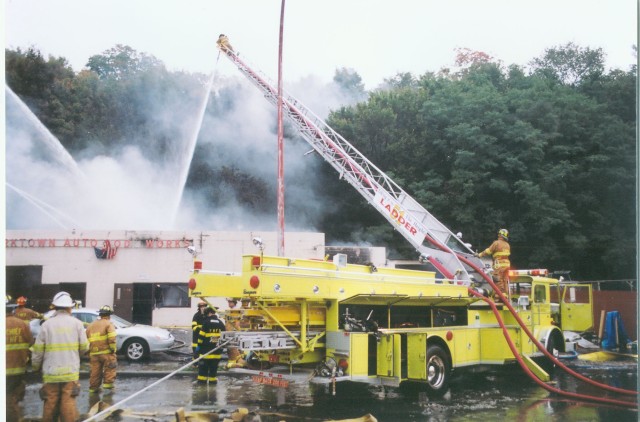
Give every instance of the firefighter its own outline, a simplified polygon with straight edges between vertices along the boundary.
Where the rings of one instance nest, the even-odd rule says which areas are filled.
[[[76,399],[80,391],[79,375],[80,365],[80,356],[88,351],[89,345],[82,322],[71,315],[74,302],[68,292],[61,291],[53,297],[52,305],[56,311],[54,315],[43,323],[33,346],[32,365],[35,372],[42,370],[43,386],[40,391],[40,397],[44,400],[42,422],[53,422],[59,419],[63,422],[74,422],[79,418]]]
[[[208,382],[213,384],[217,383],[217,375],[218,365],[221,358],[222,351],[218,349],[212,352],[210,352],[218,347],[221,332],[225,330],[225,323],[216,316],[216,309],[208,305],[205,309],[205,316],[198,337],[198,341],[197,352],[201,355],[205,355],[200,363],[197,379],[198,383],[204,384]]]
[[[243,353],[238,347],[228,347],[227,350],[228,359],[227,368],[239,367],[243,367],[247,364],[243,358]],[[240,317],[236,314],[234,315],[228,314],[225,318],[225,327],[226,331],[233,331],[240,330]],[[238,299],[231,297],[230,296],[227,300],[230,311],[237,307]]]
[[[101,384],[105,390],[113,391],[116,377],[117,362],[116,351],[116,330],[109,318],[113,312],[110,306],[106,305],[99,309],[99,318],[90,324],[87,328],[86,333],[89,342],[90,368],[89,393],[96,393],[100,391]]]
[[[6,421],[16,421],[21,419],[19,404],[24,398],[26,390],[25,380],[27,363],[29,359],[29,348],[33,343],[33,337],[29,325],[24,321],[12,314],[16,305],[11,303],[11,299],[9,295],[6,298],[6,366]]]
[[[508,242],[509,233],[507,229],[500,229],[498,232],[498,237],[488,248],[476,255],[477,257],[481,257],[489,255],[493,257],[493,270],[492,278],[497,286],[505,295],[509,296],[509,286],[508,273],[510,266],[510,262],[509,258],[510,254],[510,246]]]
[[[26,304],[28,299],[24,296],[20,296],[16,301],[17,305],[18,305],[14,312],[15,316],[27,322],[27,323],[33,319],[42,319],[43,315],[31,309],[26,307]]]
[[[216,43],[217,43],[219,47],[222,51],[227,52],[235,53],[233,48],[230,43],[228,37],[224,34],[220,34],[218,39]]]
[[[193,315],[192,320],[192,345],[193,359],[196,359],[200,356],[196,350],[198,345],[197,343],[199,333],[202,327],[202,322],[205,316],[204,314],[206,306],[208,306],[206,302],[201,300],[198,304],[198,308],[197,312]]]

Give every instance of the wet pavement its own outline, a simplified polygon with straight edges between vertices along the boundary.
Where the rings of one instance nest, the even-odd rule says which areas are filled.
[[[488,421],[501,420],[534,421],[608,421],[622,422],[638,420],[638,410],[582,402],[551,394],[534,383],[517,367],[501,367],[495,370],[478,373],[458,371],[451,383],[450,390],[443,398],[433,398],[415,388],[393,388],[353,383],[341,383],[321,385],[308,382],[308,372],[295,373],[287,388],[256,383],[249,374],[224,370],[222,361],[218,385],[202,386],[194,383],[196,371],[193,367],[188,367],[172,376],[167,376],[191,361],[190,348],[185,347],[169,353],[156,354],[143,363],[130,363],[120,358],[115,392],[88,395],[88,365],[84,360],[80,382],[83,390],[78,398],[78,408],[85,417],[92,405],[99,400],[109,405],[117,404],[125,400],[119,407],[126,410],[122,414],[101,420],[140,421],[175,421],[175,410],[180,408],[206,416],[213,414],[230,417],[231,413],[239,408],[245,408],[258,414],[262,421],[318,421],[354,418],[369,414],[381,421]],[[634,391],[637,387],[637,361],[619,361],[600,363],[573,360],[565,363],[577,372],[597,381]],[[40,379],[31,374],[23,404],[23,416],[28,420],[38,420],[42,411],[42,403],[38,396]],[[556,371],[553,379],[557,388],[566,391],[616,398],[612,393],[605,393],[581,382],[561,371]],[[127,400],[133,394],[138,394],[135,398]],[[152,385],[148,390],[137,393]]]

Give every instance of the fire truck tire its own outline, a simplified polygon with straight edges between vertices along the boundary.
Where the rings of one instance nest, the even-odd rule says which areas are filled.
[[[428,346],[427,351],[427,389],[430,394],[436,396],[443,396],[447,391],[450,378],[451,367],[447,353],[445,351],[440,345],[433,344]]]

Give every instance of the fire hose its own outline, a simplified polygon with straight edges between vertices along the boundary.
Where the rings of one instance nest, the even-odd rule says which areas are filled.
[[[111,411],[117,409],[124,403],[155,386],[170,378],[176,374],[198,362],[206,356],[220,349],[229,343],[230,340],[220,344],[216,347],[208,352],[202,355],[176,370],[167,375],[159,380],[151,384],[135,393],[116,403],[110,406],[90,417],[84,420],[83,422],[93,421]]]
[[[585,401],[590,401],[628,407],[637,407],[637,403],[628,401],[604,398],[575,393],[568,392],[552,387],[539,379],[527,366],[518,351],[510,336],[497,308],[495,303],[478,292],[474,291],[473,289],[469,289],[470,293],[488,303],[492,309],[503,332],[503,334],[514,356],[522,368],[532,380],[547,391],[561,395]]]
[[[523,330],[540,351],[556,365],[563,370],[572,376],[578,379],[596,387],[621,394],[628,395],[638,395],[637,391],[622,389],[594,381],[572,370],[562,363],[539,342],[524,323],[502,292],[497,287],[491,278],[481,269],[463,255],[457,255],[457,257],[472,268],[483,277],[486,282],[492,287],[509,310]],[[538,383],[545,386],[543,388],[547,389],[551,388],[557,393],[572,396],[579,396],[584,400],[591,400],[595,401],[608,400],[597,397],[565,392],[548,386],[538,379],[524,364],[516,350],[512,349],[512,351],[525,371]],[[501,321],[494,303],[472,289],[468,291],[475,296],[480,297],[491,305],[497,318]],[[431,237],[425,238],[439,249],[448,252],[449,250]],[[619,404],[625,406],[638,407],[637,403],[613,400]],[[511,348],[512,343],[505,328],[503,328],[504,335]]]

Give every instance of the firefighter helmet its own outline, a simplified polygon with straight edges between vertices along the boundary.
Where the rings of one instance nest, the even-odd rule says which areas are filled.
[[[6,295],[6,314],[12,314],[16,306],[15,304],[11,303],[12,302],[12,298],[10,295]]]
[[[205,308],[205,315],[212,314],[216,314],[217,312],[217,308],[213,306],[210,305]]]
[[[22,296],[16,300],[17,305],[23,306],[26,305],[27,299],[26,297]]]
[[[113,314],[113,311],[111,307],[107,305],[105,305],[101,307],[98,313],[102,316],[105,315],[109,315]]]
[[[498,235],[504,239],[504,240],[508,240],[509,234],[508,230],[506,229],[501,229],[498,231]]]
[[[53,299],[52,304],[54,307],[67,308],[71,308],[74,306],[74,302],[71,297],[69,293],[63,291],[56,294]]]

